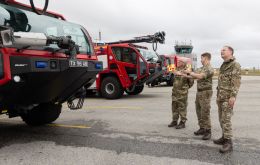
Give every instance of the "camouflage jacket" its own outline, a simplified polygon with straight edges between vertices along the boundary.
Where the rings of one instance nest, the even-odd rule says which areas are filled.
[[[227,100],[231,97],[236,97],[241,83],[241,67],[239,63],[234,60],[236,59],[232,59],[227,62],[223,62],[223,63],[220,68],[220,71],[218,79],[217,96],[217,100],[223,101],[221,100]]]
[[[194,81],[195,80],[184,77],[175,75],[173,84],[172,93],[172,98],[173,100],[177,100],[185,98],[188,96],[188,89],[193,86]],[[177,69],[177,71],[181,71],[183,69]]]
[[[198,69],[197,72],[197,73],[201,74],[199,73],[204,73],[205,75],[206,76],[202,79],[197,80],[197,90],[199,91],[212,90],[212,78],[214,74],[214,69],[209,65],[205,65],[207,66],[204,66]]]

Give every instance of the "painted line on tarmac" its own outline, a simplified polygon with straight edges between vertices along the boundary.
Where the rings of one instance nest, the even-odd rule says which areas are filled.
[[[72,128],[88,129],[92,127],[85,125],[72,125],[56,124],[47,124],[47,126],[55,127],[59,127]],[[0,118],[0,123],[9,124],[19,124],[24,123],[24,122],[12,120],[8,120],[5,118]]]
[[[2,110],[2,113],[7,113],[9,111],[7,110]]]
[[[86,109],[106,109],[119,110],[123,109],[136,110],[143,110],[143,108],[142,107],[132,106],[87,106]]]
[[[0,118],[0,123],[9,124],[20,124],[24,122],[19,121],[6,118]]]
[[[48,124],[48,126],[55,127],[60,127],[71,128],[75,128],[86,129],[91,128],[91,127],[84,125],[71,125],[57,124]]]
[[[8,119],[8,117],[4,116],[0,116],[0,120],[4,119]]]

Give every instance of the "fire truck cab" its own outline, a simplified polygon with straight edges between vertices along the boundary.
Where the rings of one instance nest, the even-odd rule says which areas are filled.
[[[167,70],[162,67],[162,62],[158,54],[154,51],[148,50],[147,48],[145,49],[139,49],[140,52],[143,57],[144,57],[148,64],[149,70],[149,77],[146,82],[146,86],[147,84],[149,88],[150,87],[154,86],[154,82],[155,84],[158,80],[166,71]]]
[[[142,92],[143,88],[144,88],[144,84],[149,75],[149,70],[147,62],[141,54],[138,48],[143,48],[132,44],[124,43],[122,44],[110,44],[103,46],[99,46],[95,47],[96,53],[99,60],[103,62],[104,70],[97,75],[96,82],[92,85],[90,89],[95,89],[102,96],[108,99],[116,99],[121,98],[124,92],[130,95],[136,95]]]
[[[168,86],[172,86],[173,84],[174,79],[174,75],[173,72],[176,68],[177,57],[174,55],[160,55],[160,57],[162,61],[162,66],[164,70],[166,70],[162,76],[160,77],[157,83],[157,84],[162,82],[166,82]]]
[[[152,60],[156,56],[148,56],[151,52],[148,53],[148,48],[134,44],[143,42],[152,43],[154,51],[156,51],[158,42],[163,44],[165,40],[165,32],[158,32],[153,35],[149,35],[138,37],[128,40],[122,40],[114,42],[110,42],[103,46],[96,46],[95,51],[99,60],[103,62],[104,66],[104,70],[97,75],[96,81],[90,89],[95,90],[102,96],[108,99],[117,99],[121,97],[125,92],[130,95],[136,95],[142,92],[144,88],[144,84],[147,80],[152,79],[156,74],[149,71],[154,68]],[[150,58],[147,60],[145,59]],[[151,61],[148,63],[149,60]]]
[[[162,62],[162,66],[163,70],[165,70],[162,75],[152,82],[152,84],[153,86],[158,85],[161,83],[166,82],[168,86],[173,86],[174,76],[173,72],[175,71],[177,65],[178,59],[179,58],[181,58],[185,60],[186,62],[186,68],[188,69],[192,69],[192,60],[190,58],[186,57],[179,56],[172,54],[174,55],[160,55],[161,60]]]
[[[90,37],[87,31],[82,26],[72,23],[66,21],[63,16],[51,12],[47,12],[43,15],[34,12],[35,8],[31,6],[19,3],[14,0],[0,0],[0,114],[6,114],[10,117],[20,116],[27,124],[34,125],[40,125],[49,123],[55,121],[59,116],[64,102],[67,102],[70,109],[80,109],[83,105],[85,94],[85,88],[91,86],[95,79],[97,73],[102,70],[102,62],[99,62],[94,52],[94,48]],[[79,98],[77,104],[73,101],[77,98]]]

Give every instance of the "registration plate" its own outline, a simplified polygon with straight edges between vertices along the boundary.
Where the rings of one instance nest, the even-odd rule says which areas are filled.
[[[69,67],[88,67],[88,61],[76,60],[69,60]]]

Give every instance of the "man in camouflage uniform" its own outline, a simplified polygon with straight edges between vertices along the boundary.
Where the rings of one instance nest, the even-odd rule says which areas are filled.
[[[202,67],[198,69],[196,73],[188,71],[185,71],[190,78],[197,79],[197,91],[195,104],[196,106],[196,112],[198,120],[198,124],[200,128],[193,134],[197,135],[203,135],[202,139],[205,140],[209,140],[211,137],[211,127],[210,112],[211,104],[210,106],[213,91],[212,88],[212,78],[214,74],[214,69],[210,66],[211,54],[209,53],[203,53],[201,56],[201,62],[203,66]]]
[[[180,129],[185,128],[185,123],[187,119],[187,105],[188,93],[188,89],[192,86],[194,81],[191,79],[182,76],[184,75],[183,71],[186,70],[186,60],[180,57],[177,61],[177,68],[175,72],[174,70],[174,74],[175,76],[172,91],[172,122],[167,126],[170,127],[175,127],[176,129]],[[180,116],[180,121],[178,125],[178,120]]]
[[[221,57],[222,57],[224,61],[220,68],[220,71],[218,79],[217,96],[217,100],[219,119],[220,125],[222,129],[222,136],[220,139],[214,140],[214,143],[219,145],[223,145],[221,149],[220,150],[221,153],[232,151],[233,147],[232,140],[232,130],[231,117],[233,114],[233,108],[239,89],[241,81],[241,68],[240,64],[236,61],[233,55],[234,51],[232,47],[228,46],[224,46],[222,50],[221,51]]]

